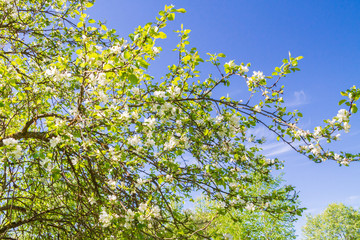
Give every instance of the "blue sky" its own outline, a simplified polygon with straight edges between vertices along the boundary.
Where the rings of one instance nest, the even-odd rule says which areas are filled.
[[[222,52],[227,55],[226,61],[234,59],[238,63],[243,62],[252,64],[251,71],[260,70],[269,75],[275,67],[281,65],[281,59],[288,57],[288,50],[295,56],[304,56],[300,63],[301,71],[287,77],[284,83],[287,94],[284,99],[289,102],[289,107],[299,109],[304,115],[302,126],[310,130],[322,123],[322,119],[334,117],[340,108],[337,104],[341,98],[340,91],[359,84],[360,68],[360,1],[292,0],[293,1],[277,0],[273,1],[263,0],[244,1],[238,0],[195,0],[158,0],[154,1],[144,0],[121,1],[117,0],[99,0],[89,11],[90,16],[95,19],[106,20],[108,28],[114,28],[120,36],[126,37],[136,27],[155,20],[158,11],[162,10],[165,4],[187,9],[187,14],[177,14],[174,22],[170,22],[167,28],[168,39],[157,42],[165,50],[156,61],[152,74],[157,77],[166,71],[166,66],[176,61],[176,56],[170,52],[177,44],[177,35],[171,31],[181,28],[181,24],[192,30],[190,37],[191,47],[196,47],[204,58],[207,52],[216,53]],[[318,214],[330,203],[340,202],[360,208],[360,163],[354,163],[347,167],[339,167],[336,163],[328,161],[321,164],[316,164],[299,155],[282,145],[269,145],[267,151],[269,155],[274,154],[286,162],[284,171],[287,184],[295,185],[300,194],[301,205],[308,208],[307,213]],[[334,145],[334,149],[356,152],[360,150],[360,116],[354,116],[351,122],[352,128],[349,134],[342,133],[341,137],[342,141]],[[305,221],[304,216],[296,224],[297,234],[300,234],[300,229]],[[235,89],[230,95],[235,97],[241,94],[242,89]],[[213,68],[209,69],[205,67],[201,70],[213,72]]]

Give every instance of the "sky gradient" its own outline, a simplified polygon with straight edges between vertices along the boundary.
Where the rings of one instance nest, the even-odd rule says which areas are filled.
[[[233,60],[237,63],[252,63],[250,71],[262,71],[266,74],[270,74],[276,66],[280,66],[282,58],[287,58],[289,50],[293,56],[304,56],[299,65],[301,71],[287,77],[283,83],[287,93],[284,98],[290,108],[299,109],[304,115],[301,126],[312,131],[315,126],[322,124],[322,120],[332,118],[341,107],[336,104],[341,98],[340,91],[359,84],[360,68],[360,1],[293,0],[289,1],[278,0],[274,1],[263,0],[245,1],[225,0],[221,1],[209,0],[175,0],[169,1],[159,0],[155,1],[141,0],[124,1],[114,0],[98,0],[88,12],[91,18],[99,20],[106,20],[108,28],[114,28],[120,36],[125,37],[138,26],[154,21],[157,14],[166,5],[174,4],[176,8],[186,8],[187,14],[177,14],[175,21],[171,22],[165,30],[169,38],[165,40],[157,41],[157,45],[165,49],[154,63],[151,74],[157,77],[166,72],[168,65],[176,62],[176,55],[170,51],[177,45],[177,34],[172,32],[184,24],[184,28],[192,30],[189,41],[191,47],[196,47],[203,58],[207,52],[227,54],[225,61]],[[354,163],[347,167],[339,167],[336,163],[328,161],[320,164],[314,163],[281,144],[276,144],[271,141],[272,137],[258,128],[258,134],[265,134],[270,140],[266,150],[269,156],[278,157],[286,162],[284,169],[286,184],[294,185],[299,192],[301,205],[309,209],[305,213],[318,214],[330,203],[341,202],[356,207],[360,207],[360,163]],[[360,115],[351,118],[352,127],[349,134],[341,133],[341,141],[332,146],[336,149],[358,153],[360,148]],[[222,95],[228,94],[232,97],[241,97],[241,93],[247,91],[239,86],[231,92],[222,93]],[[297,235],[301,234],[301,226],[306,222],[303,216],[296,224]],[[200,69],[205,73],[215,72],[211,65]]]

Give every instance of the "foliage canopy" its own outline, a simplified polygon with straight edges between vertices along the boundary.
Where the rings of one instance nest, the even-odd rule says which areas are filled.
[[[360,239],[360,211],[353,208],[346,206],[343,204],[338,204],[334,203],[329,205],[324,211],[324,212],[315,216],[308,215],[306,224],[303,228],[303,232],[304,238],[309,240],[314,239],[327,239],[332,240],[345,239],[349,240],[354,239]]]
[[[273,214],[253,206],[249,205],[244,208],[238,208],[228,209],[227,213],[222,215],[218,213],[219,203],[212,201],[207,201],[206,198],[199,198],[196,203],[195,213],[193,216],[199,224],[211,222],[209,226],[204,231],[210,235],[215,239],[270,239],[285,240],[296,239],[294,224],[297,216],[286,211]],[[269,193],[275,189],[281,189],[281,185],[283,180],[280,176],[276,178],[277,181],[270,184],[263,182],[258,182],[248,188],[247,194],[255,197],[260,194],[265,195],[263,194]],[[290,200],[278,201],[274,200],[268,203],[274,206],[281,205],[288,207],[299,208],[299,202]]]
[[[181,28],[178,32],[180,40],[175,49],[179,60],[168,67],[168,72],[160,81],[149,75],[147,69],[162,49],[155,45],[156,40],[167,38],[162,29],[182,10],[167,5],[153,23],[138,27],[127,40],[118,36],[101,22],[90,18],[85,11],[94,2],[83,0],[1,0],[0,5],[0,175],[0,212],[0,237],[5,238],[28,239],[103,239],[112,236],[118,239],[162,239],[207,238],[186,212],[181,207],[184,201],[193,201],[193,192],[200,191],[211,201],[221,202],[217,210],[220,216],[232,209],[254,208],[271,214],[284,213],[299,215],[302,210],[295,205],[269,204],[273,202],[295,201],[297,196],[292,185],[253,195],[246,190],[259,183],[276,183],[270,171],[283,167],[279,159],[268,159],[260,153],[264,140],[248,134],[249,129],[262,125],[295,150],[316,162],[321,162],[330,159],[345,165],[358,159],[358,155],[325,150],[320,143],[321,138],[329,142],[337,140],[336,132],[350,129],[349,118],[357,109],[355,102],[360,95],[356,87],[342,93],[349,97],[342,102],[348,109],[341,109],[337,115],[313,132],[302,130],[297,124],[302,115],[296,111],[290,111],[282,106],[284,88],[280,83],[288,74],[298,71],[298,61],[302,58],[289,56],[269,77],[258,71],[248,74],[250,64],[237,64],[233,60],[221,65],[224,54],[209,54],[207,60],[219,73],[203,79],[196,67],[204,61],[195,48],[187,49],[190,30]],[[248,90],[244,101],[227,97],[214,98],[211,94],[222,86],[229,87],[232,81],[241,81]]]

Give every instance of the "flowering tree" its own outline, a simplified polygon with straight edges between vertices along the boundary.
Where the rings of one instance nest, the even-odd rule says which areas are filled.
[[[291,186],[256,195],[248,194],[247,189],[259,182],[275,181],[270,172],[283,166],[279,159],[268,159],[259,152],[264,141],[248,134],[248,130],[261,124],[296,151],[319,163],[329,158],[345,165],[358,160],[358,155],[326,150],[320,143],[320,138],[330,142],[336,140],[338,131],[350,129],[349,118],[357,109],[355,101],[359,99],[360,91],[355,87],[342,93],[350,98],[340,102],[349,108],[343,109],[323,127],[317,127],[313,133],[297,127],[302,114],[282,107],[284,87],[279,84],[287,74],[297,71],[300,57],[290,57],[268,77],[259,70],[249,74],[250,64],[228,62],[223,65],[219,61],[225,54],[209,54],[207,61],[219,71],[217,76],[201,77],[196,67],[204,61],[195,49],[187,49],[190,30],[181,28],[178,32],[180,39],[176,49],[179,61],[169,66],[169,71],[160,81],[148,74],[148,67],[161,51],[161,47],[155,45],[156,39],[164,39],[167,35],[161,30],[175,17],[175,13],[186,11],[167,5],[154,22],[137,28],[128,41],[118,36],[101,22],[90,18],[84,11],[94,3],[84,0],[1,0],[0,5],[0,60],[0,151],[0,212],[0,234],[1,238],[30,239],[60,238],[65,239],[101,239],[112,236],[118,239],[161,239],[208,238],[181,207],[184,201],[193,201],[194,192],[202,192],[208,199],[220,202],[217,215],[225,214],[230,209],[252,208],[274,214],[281,211],[296,215],[301,213],[301,209],[282,204],[272,205],[272,201],[285,201],[297,198]],[[248,88],[248,95],[243,96],[244,101],[227,97],[215,98],[211,95],[216,89],[229,87],[233,80],[244,81],[244,87]]]

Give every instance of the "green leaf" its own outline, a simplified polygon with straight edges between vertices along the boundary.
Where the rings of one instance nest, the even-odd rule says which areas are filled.
[[[148,69],[148,67],[150,64],[143,59],[139,59],[138,62],[140,65],[142,67],[146,69]]]
[[[341,105],[345,102],[347,101],[344,99],[340,101],[339,101],[338,105]]]
[[[348,94],[347,93],[342,91],[343,92],[340,92],[342,96],[348,96]]]
[[[59,179],[60,179],[61,175],[60,174],[60,170],[58,169],[53,169],[52,172],[52,177],[53,177],[55,181]]]
[[[191,55],[189,55],[185,56],[182,60],[184,61],[182,62],[187,62],[191,59]]]
[[[128,77],[128,79],[131,83],[135,85],[138,84],[139,80],[136,75],[132,74],[131,73]]]
[[[103,70],[109,70],[113,68],[113,66],[109,64],[105,64],[103,68]]]
[[[174,13],[170,13],[167,17],[169,21],[173,21],[175,18],[175,14]]]
[[[206,136],[210,133],[209,129],[206,129],[204,132],[205,137]]]
[[[105,31],[107,31],[107,27],[105,25],[101,25],[101,29]]]
[[[161,185],[164,181],[163,175],[162,177],[161,175],[158,179],[158,184]]]
[[[356,113],[358,110],[357,106],[354,104],[353,104],[351,108],[351,112],[354,113]]]
[[[20,58],[18,58],[14,61],[19,65],[21,65],[23,62],[24,61]]]
[[[178,9],[172,9],[175,11],[179,13],[186,13],[186,10],[184,8],[180,8]]]
[[[96,22],[94,19],[90,19],[88,22],[92,24]]]
[[[219,53],[218,56],[219,57],[225,58],[227,56],[225,54],[221,53]]]
[[[86,8],[89,8],[93,6],[93,3],[89,2],[88,2],[85,4]]]
[[[83,27],[84,25],[84,23],[82,21],[78,23],[77,26],[79,28]]]
[[[158,34],[158,38],[163,39],[164,39],[168,36],[163,32],[159,32]]]

